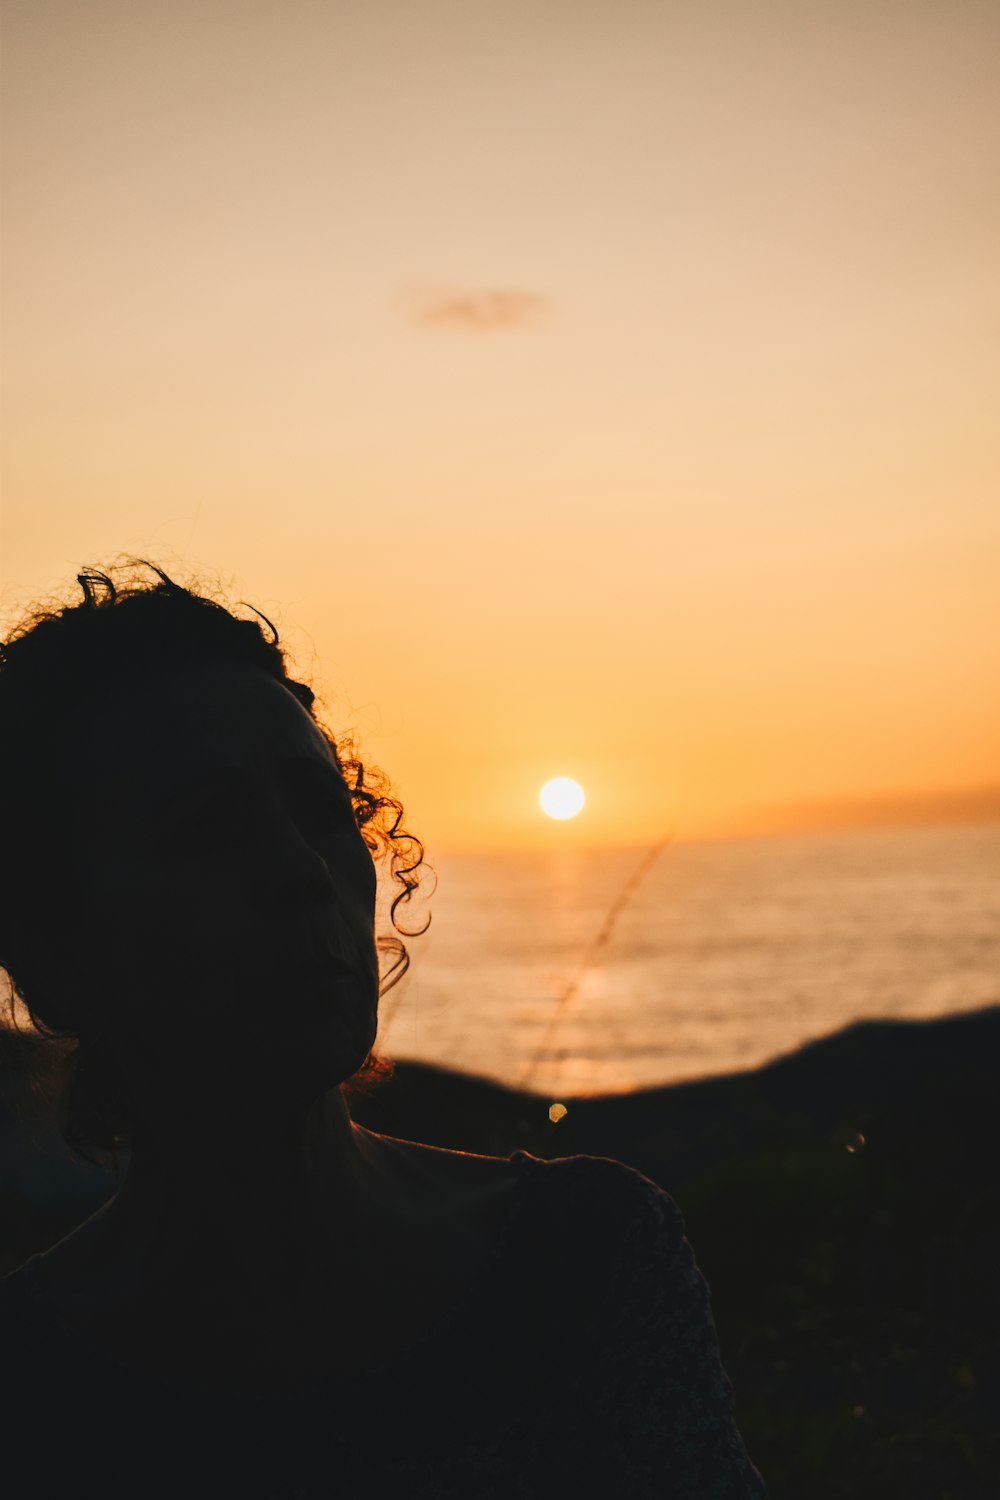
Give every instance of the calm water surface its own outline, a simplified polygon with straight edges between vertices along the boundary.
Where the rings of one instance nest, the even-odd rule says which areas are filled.
[[[1000,1002],[1000,823],[983,825],[846,831],[666,846],[621,911],[608,940],[595,949],[595,939],[646,850],[449,856],[433,859],[439,877],[430,932],[410,941],[411,973],[384,999],[378,1044],[387,1055],[443,1063],[555,1096],[623,1090],[755,1065],[861,1017],[931,1017]]]

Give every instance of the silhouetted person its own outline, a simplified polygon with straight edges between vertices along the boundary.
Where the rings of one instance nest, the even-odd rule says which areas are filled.
[[[125,1179],[108,1203],[73,1232],[0,1282],[3,1437],[0,1478],[7,1495],[318,1497],[497,1497],[750,1497],[764,1494],[736,1428],[703,1283],[672,1199],[637,1171],[603,1157],[473,1156],[374,1133],[351,1121],[350,1090],[385,1066],[373,1052],[380,990],[375,859],[387,852],[401,904],[415,884],[423,847],[402,829],[400,804],[313,716],[311,690],[289,679],[277,638],[156,571],[159,581],[119,588],[107,574],[82,574],[83,603],[33,615],[6,644],[0,662],[0,795],[3,807],[0,955],[37,1029],[75,1043],[63,1131],[74,1146],[128,1151]],[[390,980],[406,966],[399,941]]]

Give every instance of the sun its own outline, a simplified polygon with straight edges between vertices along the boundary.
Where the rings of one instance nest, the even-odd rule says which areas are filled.
[[[546,782],[539,792],[539,802],[543,811],[550,817],[557,820],[565,820],[575,817],[583,807],[585,800],[585,794],[579,783],[569,777],[557,777]]]

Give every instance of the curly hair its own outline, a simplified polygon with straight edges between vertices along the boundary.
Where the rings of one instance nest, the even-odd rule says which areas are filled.
[[[374,861],[387,855],[390,878],[399,885],[388,912],[394,932],[411,938],[426,931],[431,917],[412,932],[402,927],[398,913],[419,884],[424,845],[403,827],[404,812],[382,771],[364,765],[350,736],[337,738],[316,714],[314,690],[290,677],[275,625],[250,605],[271,634],[268,639],[257,620],[238,617],[218,599],[176,583],[155,563],[129,558],[112,571],[129,570],[124,584],[107,572],[88,568],[78,575],[83,601],[33,609],[0,646],[0,843],[0,967],[9,978],[5,1033],[20,1032],[19,1005],[31,1026],[25,1040],[47,1043],[34,1087],[38,1093],[54,1059],[63,1081],[56,1098],[59,1127],[67,1145],[84,1157],[128,1148],[132,1113],[127,1089],[107,1046],[88,1016],[42,980],[40,958],[72,908],[65,831],[76,793],[75,754],[80,713],[105,689],[122,691],[160,669],[209,660],[251,665],[265,670],[298,699],[327,740],[350,793],[355,819]],[[362,1096],[393,1074],[393,1064],[372,1049],[359,1070],[343,1085],[348,1100]],[[410,962],[400,937],[387,934],[379,937],[378,948],[394,957],[379,986],[382,995],[402,978]],[[130,576],[139,568],[151,568],[159,582]]]

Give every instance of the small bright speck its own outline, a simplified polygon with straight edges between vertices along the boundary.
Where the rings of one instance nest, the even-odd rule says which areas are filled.
[[[546,782],[539,792],[539,802],[544,812],[553,819],[565,820],[576,816],[584,806],[585,796],[583,789],[577,781],[567,777],[557,777]]]
[[[562,1103],[556,1102],[551,1105],[549,1109],[549,1118],[553,1123],[557,1123],[566,1116],[568,1112],[566,1107]]]
[[[851,1142],[847,1144],[847,1151],[853,1154],[862,1151],[866,1144],[864,1134],[858,1133]]]

